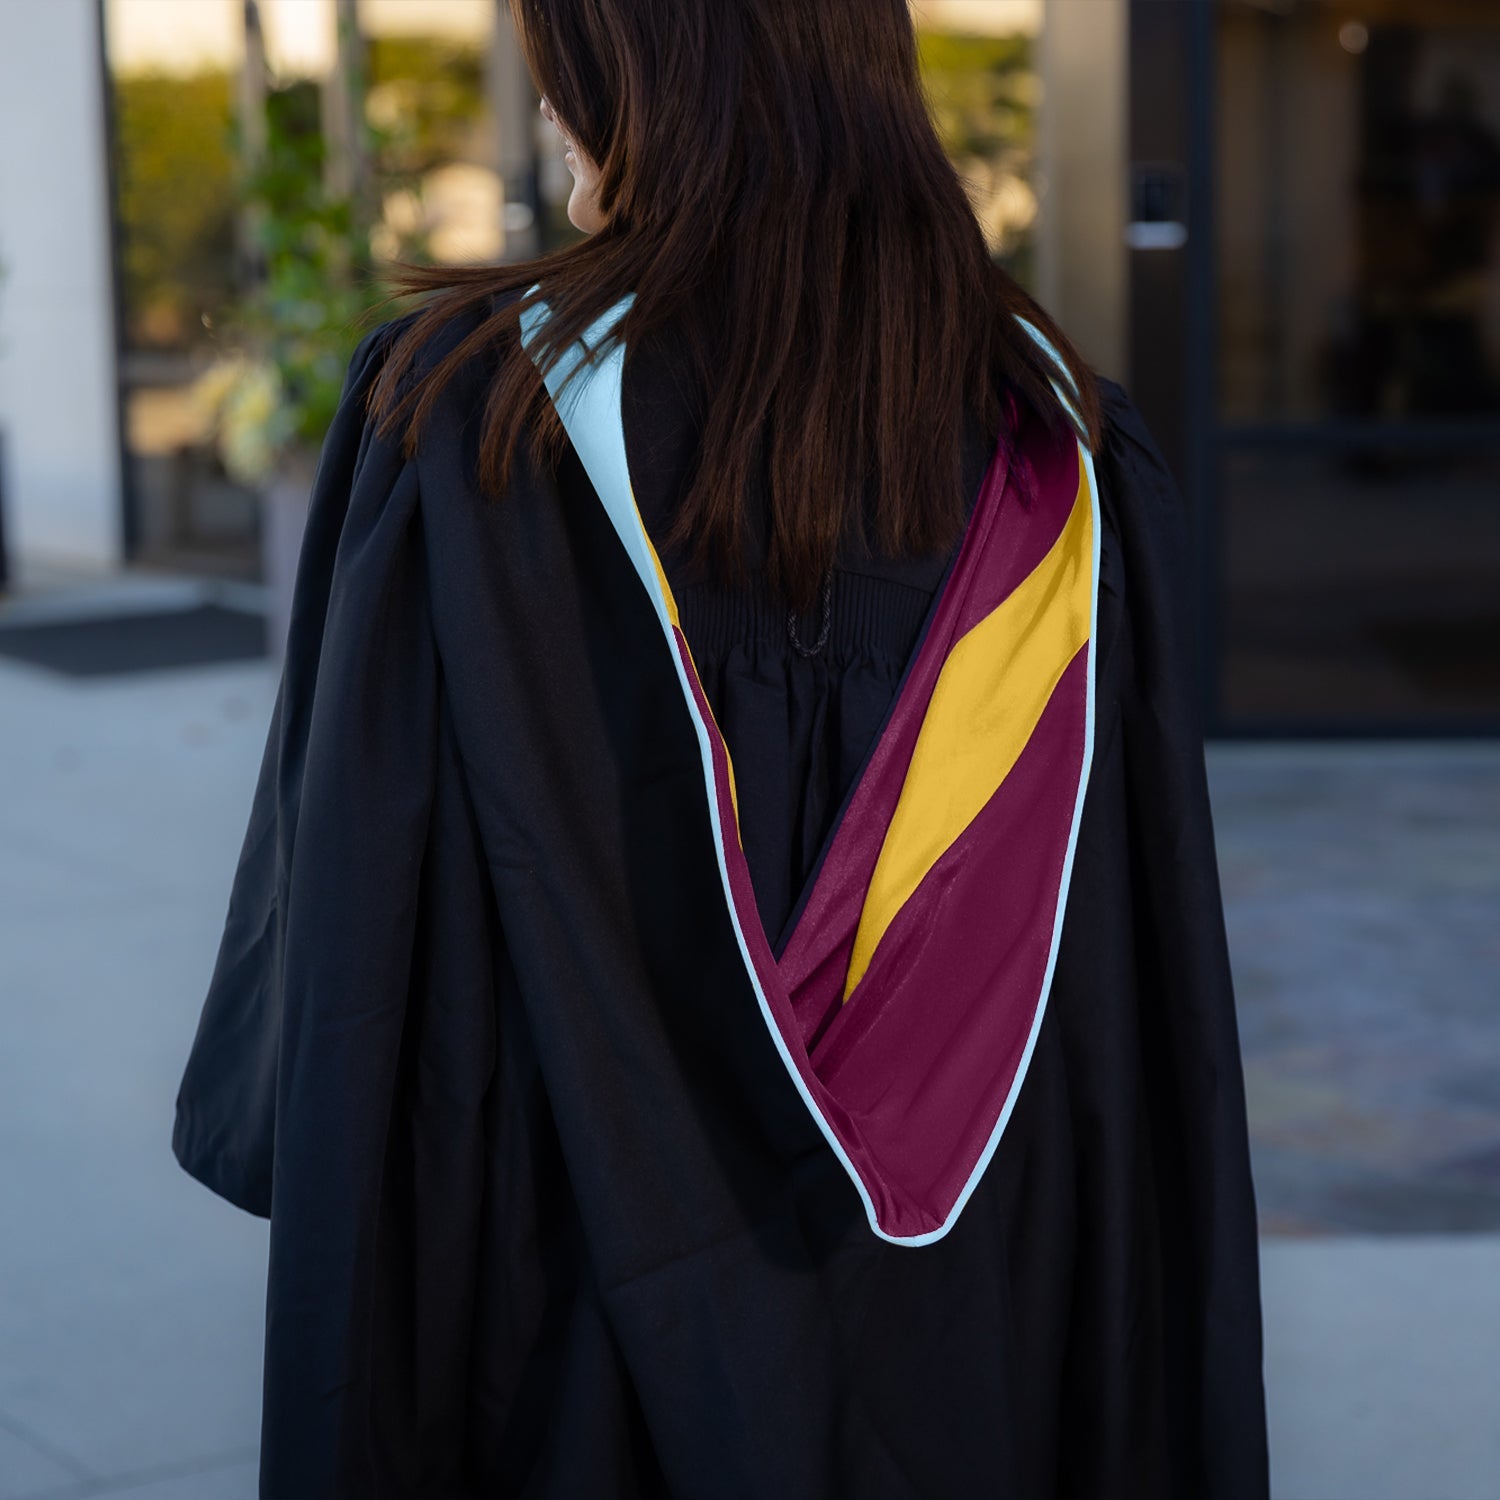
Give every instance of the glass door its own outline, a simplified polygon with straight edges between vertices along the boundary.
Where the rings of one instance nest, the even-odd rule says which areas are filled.
[[[1218,0],[1214,40],[1213,299],[1212,563],[1216,585],[1215,719],[1230,732],[1476,733],[1500,729],[1500,7],[1491,0]]]

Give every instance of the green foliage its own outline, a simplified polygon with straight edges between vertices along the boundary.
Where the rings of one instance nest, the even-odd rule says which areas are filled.
[[[442,38],[418,36],[373,37],[368,44],[369,70],[367,114],[380,131],[378,171],[383,174],[415,176],[474,154],[486,109],[485,60],[478,47]]]
[[[919,63],[938,132],[949,155],[956,160],[1030,151],[1035,129],[1035,85],[1032,38],[1022,33],[1008,36],[981,36],[931,30],[919,31]]]
[[[220,452],[238,479],[258,483],[276,466],[317,452],[336,409],[350,355],[386,292],[373,263],[371,237],[388,196],[400,193],[420,207],[422,177],[441,164],[484,154],[485,55],[473,46],[430,37],[381,37],[365,41],[349,90],[364,106],[357,110],[355,153],[367,164],[359,199],[329,191],[320,86],[309,79],[269,84],[264,152],[252,171],[238,121],[238,76],[225,72],[124,74],[115,80],[119,192],[129,337],[136,346],[181,347],[208,329],[220,352],[219,363],[199,381],[198,397],[214,425]],[[418,231],[395,236],[387,223],[381,250],[418,263],[432,260],[425,238]],[[254,233],[248,264],[236,265],[236,219],[241,212]]]
[[[941,30],[919,30],[919,64],[930,110],[943,147],[963,178],[995,255],[1024,284],[1029,284],[1035,255],[1028,217],[1015,203],[1017,187],[1031,181],[1039,85],[1034,69],[1033,38],[1023,32],[1005,36],[971,35]],[[1027,187],[1021,187],[1020,197],[1034,203]]]
[[[236,305],[230,322],[235,333],[275,365],[283,398],[279,419],[286,439],[314,446],[321,441],[336,408],[344,369],[356,338],[355,319],[374,300],[365,289],[369,264],[368,233],[355,231],[353,205],[347,197],[330,195],[324,187],[325,147],[320,128],[319,89],[307,80],[269,91],[266,103],[267,142],[261,166],[245,177],[245,200],[257,216],[260,276],[250,296]]]
[[[235,160],[230,134],[234,99],[233,80],[226,72],[206,71],[188,76],[148,73],[125,75],[115,79],[116,158],[125,301],[129,316],[128,341],[137,346],[180,346],[201,331],[204,314],[213,321],[223,309],[233,282],[235,194]]]
[[[321,445],[338,405],[348,361],[366,326],[365,315],[382,302],[385,289],[372,268],[371,232],[381,194],[399,186],[417,193],[420,184],[388,171],[379,173],[363,201],[328,190],[318,85],[306,80],[271,89],[266,100],[267,139],[259,166],[243,176],[243,197],[256,225],[259,263],[251,292],[231,306],[227,319],[228,342],[251,355],[246,378],[276,393],[275,407],[264,411],[266,430],[260,443],[240,442],[241,451],[265,452],[270,463],[298,449],[309,455]],[[389,136],[363,121],[357,150],[367,162],[380,163]],[[414,234],[397,247],[401,257],[417,261],[430,260],[424,240]]]

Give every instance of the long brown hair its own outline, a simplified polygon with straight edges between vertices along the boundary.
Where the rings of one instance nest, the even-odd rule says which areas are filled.
[[[1096,450],[1102,417],[1090,368],[1048,314],[991,257],[960,180],[942,150],[925,103],[908,0],[510,0],[532,81],[600,171],[599,204],[607,225],[585,241],[522,263],[434,268],[398,262],[385,273],[393,295],[433,294],[394,343],[370,402],[383,435],[405,422],[404,449],[410,456],[443,384],[478,352],[499,352],[480,433],[480,485],[502,494],[523,433],[553,462],[566,444],[560,422],[517,331],[523,292],[537,282],[553,314],[533,350],[545,367],[628,292],[635,297],[617,332],[628,347],[663,324],[680,330],[706,398],[695,474],[666,539],[741,577],[751,475],[763,473],[770,488],[767,582],[793,605],[809,608],[848,524],[869,494],[876,546],[898,556],[938,551],[958,540],[966,513],[962,462],[965,401],[996,436],[1018,397],[1050,424],[1067,421],[1048,379],[1056,373],[1014,315],[1029,318],[1056,346],[1081,394],[1082,440]],[[420,348],[451,319],[478,317],[476,327],[418,380],[404,380]]]

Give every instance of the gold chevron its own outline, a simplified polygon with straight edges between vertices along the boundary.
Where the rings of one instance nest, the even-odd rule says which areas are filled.
[[[1078,485],[1069,518],[1045,556],[1002,602],[954,645],[939,675],[921,725],[903,787],[866,894],[842,997],[847,1002],[892,921],[940,856],[950,848],[999,788],[1027,744],[1064,670],[1089,637],[1093,585],[1093,515],[1081,446]]]

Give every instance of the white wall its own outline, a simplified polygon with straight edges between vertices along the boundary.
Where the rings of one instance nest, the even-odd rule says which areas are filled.
[[[122,559],[122,512],[102,92],[96,0],[0,0],[0,263],[0,426],[4,432],[6,530],[13,580],[24,585],[35,566],[55,564],[90,572],[109,571]]]

